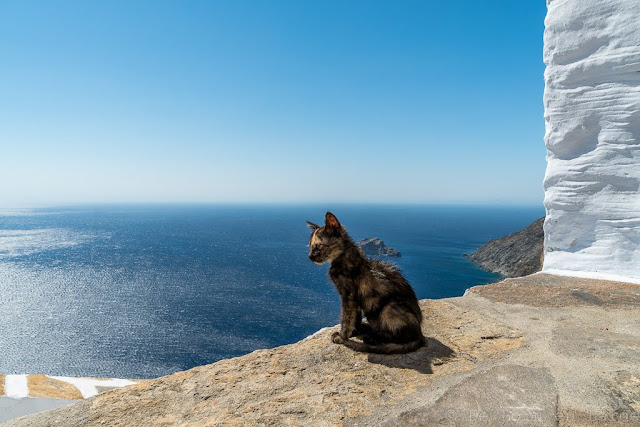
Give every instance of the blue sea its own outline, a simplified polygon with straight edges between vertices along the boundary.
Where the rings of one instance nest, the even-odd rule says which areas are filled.
[[[307,258],[309,233],[305,220],[321,223],[328,208],[338,217],[355,240],[377,236],[402,253],[402,257],[392,259],[403,271],[420,298],[442,298],[462,295],[467,288],[499,279],[497,275],[482,271],[463,257],[489,240],[520,230],[545,213],[542,207],[403,206],[344,205],[310,206],[133,205],[129,206],[94,206],[0,211],[0,373],[44,373],[54,375],[141,378],[151,378],[264,348],[296,342],[321,328],[339,323],[339,297],[327,277],[328,266],[313,265]]]

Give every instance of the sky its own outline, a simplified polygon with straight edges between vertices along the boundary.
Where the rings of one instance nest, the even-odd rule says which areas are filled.
[[[110,203],[361,203],[542,204],[545,169],[542,40],[547,3],[542,0],[357,1],[333,0],[75,1],[1,0],[0,5],[0,207]]]

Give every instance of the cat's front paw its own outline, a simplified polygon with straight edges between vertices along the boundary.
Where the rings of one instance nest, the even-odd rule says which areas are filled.
[[[342,344],[344,343],[344,339],[340,336],[340,333],[336,331],[336,332],[333,333],[331,337],[333,343],[338,344]]]

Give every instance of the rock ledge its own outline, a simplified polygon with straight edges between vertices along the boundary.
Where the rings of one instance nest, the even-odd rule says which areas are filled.
[[[105,393],[63,408],[11,421],[8,426],[93,426],[170,425],[193,426],[244,425],[270,426],[471,425],[490,426],[621,425],[640,424],[640,302],[640,286],[540,274],[472,288],[465,297],[420,301],[425,319],[423,326],[429,346],[411,354],[387,356],[356,353],[329,341],[333,327],[295,344],[256,352]]]

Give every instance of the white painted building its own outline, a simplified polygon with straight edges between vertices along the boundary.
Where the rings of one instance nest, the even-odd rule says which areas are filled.
[[[545,258],[543,270],[551,273],[636,282],[640,282],[640,0],[549,0],[544,41],[545,80],[546,84],[544,97],[546,126],[547,166],[544,185],[547,216],[545,224]]]

